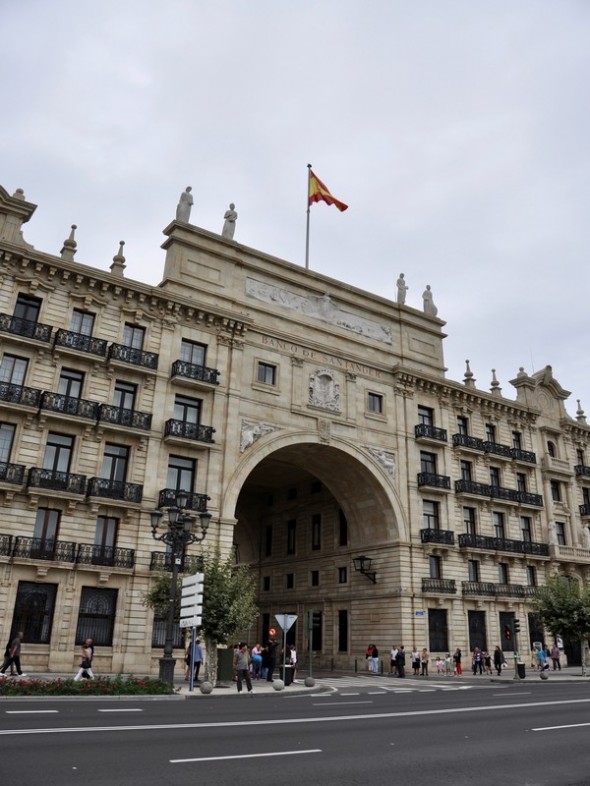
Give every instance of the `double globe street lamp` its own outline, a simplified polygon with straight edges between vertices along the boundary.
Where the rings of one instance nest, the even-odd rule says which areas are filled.
[[[152,536],[155,540],[163,541],[169,548],[172,568],[172,575],[167,616],[164,649],[164,654],[159,660],[159,678],[173,688],[175,661],[173,657],[174,633],[174,621],[177,591],[177,585],[179,568],[182,563],[186,547],[191,544],[205,539],[212,515],[207,509],[198,512],[198,516],[200,520],[200,532],[194,532],[193,528],[196,517],[186,512],[189,496],[188,492],[180,490],[176,493],[174,505],[167,508],[168,520],[166,530],[159,534],[158,530],[164,515],[160,509],[150,512]],[[204,496],[205,502],[211,498]]]

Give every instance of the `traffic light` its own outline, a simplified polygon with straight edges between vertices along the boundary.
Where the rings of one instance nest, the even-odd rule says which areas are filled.
[[[517,619],[515,619],[514,622],[514,632],[515,634],[520,633],[520,621]]]
[[[510,626],[505,624],[504,629],[504,638],[508,641],[510,641],[512,636],[512,631]]]

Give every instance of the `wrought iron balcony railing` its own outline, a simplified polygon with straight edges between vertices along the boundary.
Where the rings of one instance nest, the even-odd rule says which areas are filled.
[[[462,581],[462,595],[482,595],[505,596],[525,598],[535,596],[538,588],[527,585],[499,584],[484,582],[480,582]]]
[[[203,512],[207,510],[207,502],[211,499],[207,494],[199,493],[189,493],[186,506],[188,511]],[[158,507],[174,507],[176,503],[176,497],[179,491],[171,488],[165,488],[160,491],[158,497]]]
[[[507,458],[512,458],[510,446],[503,445],[492,441],[484,441],[484,451],[496,455],[503,456]]]
[[[417,483],[419,487],[425,486],[451,490],[451,480],[449,476],[439,475],[434,473],[422,472],[417,474]]]
[[[158,365],[158,355],[154,353],[148,352],[132,347],[120,344],[112,343],[108,349],[107,355],[110,360],[116,360],[152,370],[156,370]]]
[[[106,357],[108,342],[105,340],[63,329],[59,329],[56,333],[53,346],[66,348],[102,357]]]
[[[422,592],[432,592],[444,594],[456,594],[456,583],[454,579],[439,579],[423,577],[422,580]]]
[[[0,314],[0,331],[9,333],[23,337],[31,338],[37,340],[48,343],[51,340],[52,326],[24,319],[6,314]]]
[[[34,538],[17,536],[15,540],[12,556],[16,557],[67,562],[75,563],[76,549],[76,544],[73,542],[68,542],[52,539]]]
[[[417,424],[415,427],[415,435],[416,439],[423,438],[431,439],[443,442],[447,442],[447,431],[444,429],[435,427],[428,424]]]
[[[181,420],[169,419],[165,424],[165,429],[164,433],[165,437],[177,437],[192,440],[210,443],[214,443],[213,435],[216,430],[212,427],[199,424],[186,422]]]
[[[0,482],[11,483],[17,485],[21,485],[24,481],[24,476],[26,468],[25,465],[13,464],[5,462],[0,462]]]
[[[152,552],[150,562],[150,570],[161,570],[172,571],[173,567],[172,558],[173,560],[172,554],[168,552]],[[185,558],[182,554],[179,569],[180,573],[184,571],[185,563]]]
[[[513,459],[519,461],[536,464],[536,456],[535,452],[523,450],[519,448],[511,448],[510,451]]]
[[[86,476],[53,470],[31,467],[28,472],[27,487],[41,488],[59,491],[76,494],[84,494],[86,489]]]
[[[68,396],[48,391],[44,391],[41,396],[40,405],[40,409],[64,414],[64,415],[81,417],[89,419],[96,420],[98,415],[98,403],[93,401]]]
[[[452,438],[453,446],[458,447],[463,447],[471,449],[485,451],[483,440],[466,434],[454,434]]]
[[[574,469],[576,477],[590,477],[590,466],[585,465],[581,464],[575,466]]]
[[[38,389],[13,384],[5,382],[0,382],[0,401],[8,403],[19,404],[38,408],[42,391]]]
[[[101,404],[98,408],[98,421],[133,428],[145,430],[150,430],[152,417],[151,413],[145,413],[128,409],[121,408],[106,404]]]
[[[79,544],[76,557],[76,563],[103,566],[108,566],[120,568],[133,568],[135,563],[135,551],[132,549],[86,544]]]
[[[458,434],[454,434],[452,438],[454,447],[463,447],[488,453],[519,461],[536,464],[536,453],[500,444],[495,442],[478,438],[468,435]]]
[[[490,595],[494,596],[496,594],[495,589],[495,584],[486,582],[468,581],[462,581],[462,595]]]
[[[87,497],[97,497],[113,499],[131,503],[137,503],[141,502],[143,494],[143,485],[94,477],[88,481],[87,492]]]
[[[420,530],[421,540],[422,544],[431,543],[449,545],[454,545],[454,532],[447,530],[431,528],[428,528]]]
[[[220,372],[215,369],[193,364],[181,360],[177,360],[172,364],[171,373],[172,378],[176,376],[213,385],[219,385],[218,378]]]
[[[11,556],[13,552],[13,536],[8,534],[0,534],[0,556]]]
[[[507,488],[488,484],[483,484],[464,479],[455,480],[455,491],[457,494],[466,493],[514,502],[520,504],[532,505],[542,507],[543,503],[542,495]]]
[[[528,554],[538,556],[549,556],[549,545],[526,540],[516,540],[469,534],[465,533],[458,536],[458,544],[460,548],[472,548],[495,551],[501,551],[519,554]]]

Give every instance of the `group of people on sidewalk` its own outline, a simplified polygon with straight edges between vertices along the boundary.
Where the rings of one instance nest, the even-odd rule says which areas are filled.
[[[19,631],[8,643],[6,648],[4,661],[0,669],[0,679],[6,679],[6,670],[10,667],[10,676],[26,677],[28,675],[22,671],[20,658],[24,633],[23,631]],[[74,681],[78,681],[82,679],[94,679],[94,674],[92,670],[92,662],[94,655],[94,647],[92,638],[87,638],[82,645],[81,650],[81,658],[78,672],[74,677]]]
[[[238,693],[242,693],[244,681],[249,694],[253,693],[252,680],[260,679],[269,682],[274,682],[273,674],[276,667],[278,644],[275,640],[271,640],[262,647],[257,642],[250,652],[247,643],[241,642],[235,646],[233,664]],[[297,664],[297,653],[295,645],[291,643],[284,655],[284,665],[291,669],[292,682],[296,682]]]

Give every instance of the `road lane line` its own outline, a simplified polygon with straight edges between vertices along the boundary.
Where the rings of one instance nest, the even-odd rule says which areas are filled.
[[[362,700],[358,701],[350,701],[342,702],[338,701],[329,703],[323,702],[317,704],[312,705],[314,706],[337,706],[352,705],[369,704],[373,704],[373,700]]]
[[[60,711],[56,710],[6,710],[5,713],[8,714],[56,714]]]
[[[520,692],[510,693],[510,697],[514,696],[518,696],[531,695],[533,691],[530,691],[526,692]],[[503,693],[493,694],[491,695],[494,696],[506,698],[506,695],[504,691]]]
[[[550,731],[564,729],[584,727],[590,726],[590,723],[581,723],[577,724],[574,724],[558,726],[544,727],[534,728],[530,731]]]
[[[115,709],[98,709],[98,712],[111,713],[137,712],[143,712],[143,709],[139,708],[119,708]]]
[[[298,755],[322,752],[322,749],[310,749],[308,750],[284,751],[279,752],[261,753],[237,755],[230,755],[215,757],[207,757],[180,759],[169,760],[171,764],[190,763],[212,761],[221,761],[243,759],[249,759],[265,757],[270,757]]]

